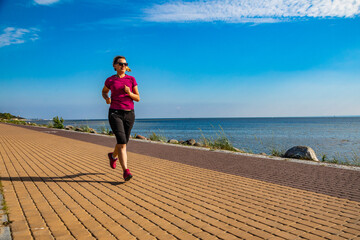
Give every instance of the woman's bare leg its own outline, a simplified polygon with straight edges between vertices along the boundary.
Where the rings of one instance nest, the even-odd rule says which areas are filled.
[[[113,157],[113,158],[117,158],[118,154],[118,145],[119,145],[121,144],[116,144],[114,148],[113,155],[112,153]]]
[[[118,154],[119,161],[122,167],[122,168],[124,172],[127,168],[127,159],[126,144],[117,144],[114,150],[114,152],[113,154],[115,158]],[[116,152],[116,155],[115,154]]]

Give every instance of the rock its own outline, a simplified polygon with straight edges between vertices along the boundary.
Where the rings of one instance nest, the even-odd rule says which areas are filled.
[[[74,126],[70,125],[68,125],[64,127],[66,128],[64,129],[69,130],[74,130]]]
[[[181,141],[178,142],[181,144],[185,144],[185,142],[181,140]]]
[[[175,139],[171,139],[167,142],[173,144],[178,144],[179,142]]]
[[[138,139],[147,140],[147,138],[141,135],[136,135],[137,140]]]
[[[89,128],[89,132],[91,133],[95,133],[96,134],[97,133],[95,129],[91,128]]]
[[[186,144],[193,146],[196,142],[195,139],[190,139],[186,141]]]
[[[233,147],[233,149],[237,152],[245,153],[244,152],[244,151],[238,148]]]
[[[79,131],[82,132],[83,130],[81,128],[77,127],[76,126],[75,131]]]
[[[197,142],[193,145],[199,147],[203,147],[201,146],[203,145]]]
[[[263,152],[258,155],[268,156],[267,155],[267,154]]]
[[[295,146],[286,151],[284,157],[289,158],[305,159],[306,160],[319,161],[317,158],[315,153],[313,149],[309,147],[305,146]]]

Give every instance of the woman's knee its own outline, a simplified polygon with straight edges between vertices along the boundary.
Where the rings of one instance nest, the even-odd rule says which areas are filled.
[[[121,150],[125,150],[126,148],[126,144],[117,144],[117,147],[121,149]]]

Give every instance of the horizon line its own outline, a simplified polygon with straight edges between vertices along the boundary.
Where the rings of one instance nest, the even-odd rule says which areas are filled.
[[[326,116],[291,116],[275,117],[277,116],[270,117],[272,116],[264,117],[183,117],[159,118],[154,117],[152,118],[137,118],[134,120],[143,120],[166,119],[215,119],[226,119],[245,118],[331,118],[350,117],[360,117],[360,115],[330,115]],[[63,120],[70,121],[87,120],[91,121],[102,120],[107,120],[107,118],[89,119],[84,118],[82,119],[65,119]],[[27,120],[42,120],[51,121],[52,119],[31,118],[30,118],[24,118],[25,122]]]

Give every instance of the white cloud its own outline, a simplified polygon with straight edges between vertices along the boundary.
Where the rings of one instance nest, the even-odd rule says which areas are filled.
[[[123,7],[129,5],[133,5],[135,4],[131,1],[123,0],[76,0],[76,3],[80,3],[90,5],[97,5],[100,7],[105,5],[115,6],[119,6]],[[47,5],[47,6],[57,3],[75,2],[72,0],[33,0],[33,3],[39,5]]]
[[[41,5],[50,5],[58,2],[61,0],[34,0],[35,3]]]
[[[213,21],[236,22],[252,22],[256,23],[267,22],[275,22],[289,19],[309,17],[314,18],[339,17],[343,18],[354,17],[360,14],[360,0],[202,0],[193,2],[175,1],[169,3],[152,5],[153,7],[145,9],[146,16],[144,20],[155,22],[209,22]]]
[[[32,41],[39,39],[39,37],[37,33],[39,30],[35,28],[24,29],[20,28],[18,28],[8,27],[4,29],[4,33],[0,35],[0,47],[2,47],[14,44],[20,44],[25,42],[29,40]]]

